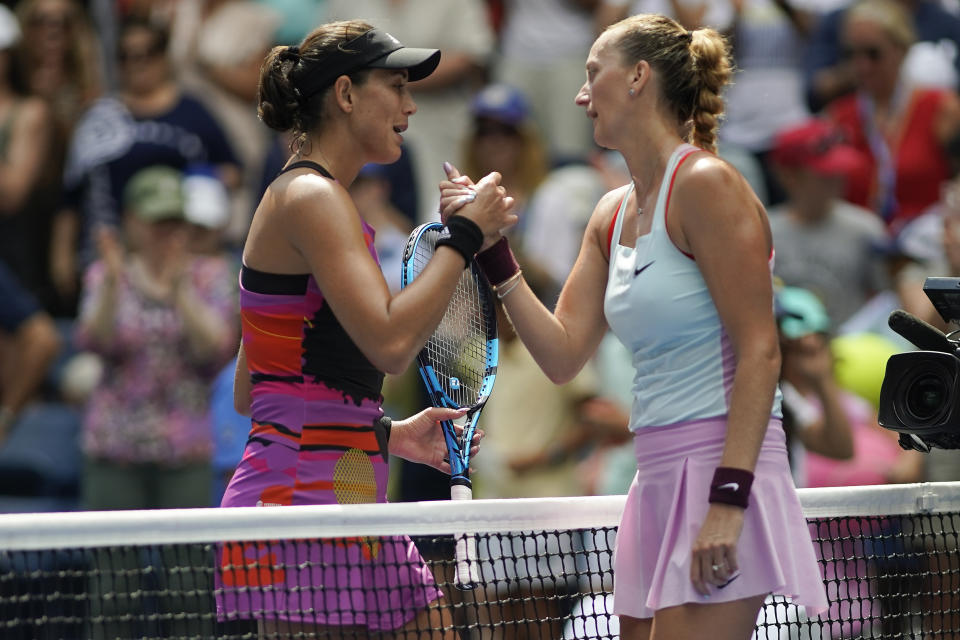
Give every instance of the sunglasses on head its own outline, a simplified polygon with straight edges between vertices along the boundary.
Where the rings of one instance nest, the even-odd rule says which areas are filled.
[[[865,46],[861,47],[845,47],[843,51],[844,58],[848,59],[865,58],[871,62],[877,62],[884,56],[884,52],[880,47],[874,46]]]

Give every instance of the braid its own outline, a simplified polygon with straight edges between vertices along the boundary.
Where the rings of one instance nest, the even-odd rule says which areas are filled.
[[[728,42],[714,29],[701,29],[689,32],[673,19],[657,14],[637,14],[612,25],[606,30],[616,30],[619,36],[617,44],[628,64],[645,59],[659,72],[663,93],[678,122],[678,127],[688,132],[687,141],[715,153],[719,119],[725,107],[720,93],[733,75]]]
[[[721,95],[724,86],[729,82],[733,72],[728,43],[720,34],[711,29],[699,29],[693,32],[690,48],[694,72],[700,81],[691,117],[693,122],[692,143],[709,151],[716,152],[717,132],[724,109],[724,102]]]

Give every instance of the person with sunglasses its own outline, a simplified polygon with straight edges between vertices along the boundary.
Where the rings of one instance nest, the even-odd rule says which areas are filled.
[[[846,199],[876,212],[894,233],[938,200],[942,183],[952,175],[946,147],[960,135],[960,100],[954,90],[922,85],[916,81],[905,63],[908,53],[918,38],[910,14],[897,0],[860,0],[846,11],[841,34],[844,52],[855,78],[855,91],[832,102],[824,113],[839,125],[855,148],[867,157],[866,170],[855,175],[847,182]]]
[[[220,123],[200,99],[183,88],[177,79],[167,55],[169,33],[165,27],[136,17],[126,19],[120,26],[116,55],[119,71],[119,84],[116,92],[99,98],[83,115],[72,134],[64,175],[64,195],[62,204],[54,217],[51,247],[52,282],[63,300],[76,294],[82,273],[97,256],[96,239],[102,226],[118,228],[123,220],[122,194],[126,184],[136,172],[150,166],[165,165],[182,171],[197,166],[212,166],[216,174],[232,192],[240,182],[240,165],[232,143]]]
[[[832,101],[854,90],[855,76],[844,50],[842,35],[847,12],[856,2],[844,0],[831,0],[825,13],[818,17],[809,37],[804,66],[807,101],[812,111],[820,112]],[[906,13],[916,33],[916,50],[923,50],[934,57],[922,56],[928,61],[935,60],[936,64],[927,66],[923,73],[928,76],[935,70],[938,83],[956,88],[960,72],[960,17],[938,0],[896,0]],[[940,46],[952,42],[953,46]]]

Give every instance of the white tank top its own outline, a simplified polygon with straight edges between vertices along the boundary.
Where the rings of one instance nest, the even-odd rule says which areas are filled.
[[[683,160],[700,148],[683,143],[671,155],[656,202],[650,232],[637,238],[635,248],[619,245],[626,203],[634,187],[632,182],[616,214],[610,249],[609,272],[604,304],[605,315],[611,329],[631,353],[635,370],[630,429],[670,425],[727,415],[735,369],[734,353],[710,293],[694,258],[678,249],[667,234],[666,216],[676,172]],[[772,416],[781,417],[779,387],[772,409]]]

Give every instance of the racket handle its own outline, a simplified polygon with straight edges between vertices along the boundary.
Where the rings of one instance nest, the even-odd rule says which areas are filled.
[[[456,534],[455,539],[455,586],[461,590],[473,590],[480,582],[479,566],[476,540],[474,534]],[[451,484],[451,500],[472,500],[472,488],[467,484]]]

